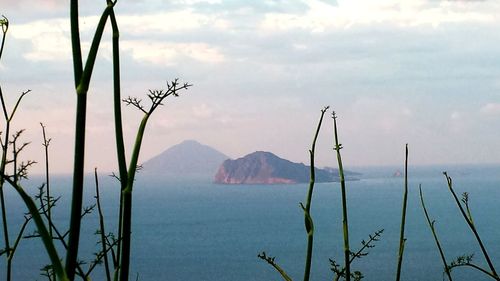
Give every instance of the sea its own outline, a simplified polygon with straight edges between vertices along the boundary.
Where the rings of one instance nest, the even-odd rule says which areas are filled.
[[[208,177],[166,178],[138,174],[133,193],[133,212],[131,280],[230,281],[283,280],[274,268],[256,256],[263,251],[285,270],[293,280],[303,280],[303,275],[307,240],[304,224],[304,215],[299,203],[305,201],[308,184],[259,185],[228,185],[214,184]],[[443,266],[420,202],[419,189],[421,185],[427,207],[448,262],[459,256],[473,254],[473,262],[483,268],[487,265],[473,234],[468,227],[447,187],[447,183],[442,171],[448,171],[457,194],[468,193],[470,210],[478,231],[494,264],[500,267],[500,165],[450,165],[446,166],[418,166],[409,168],[409,189],[405,235],[406,239],[401,280],[444,280]],[[362,173],[360,180],[346,182],[350,244],[353,251],[358,250],[374,231],[384,230],[379,240],[367,251],[367,255],[353,261],[351,268],[362,272],[365,280],[395,280],[399,241],[404,181],[397,171],[403,171],[403,167],[354,167],[349,170]],[[311,280],[333,280],[330,259],[343,264],[343,248],[340,183],[317,183],[314,188],[311,213],[314,223],[314,245]],[[39,238],[21,239],[13,260],[13,280],[47,280],[40,271],[49,261]],[[98,178],[107,232],[116,232],[119,191],[118,181],[106,174],[100,174]],[[60,198],[53,210],[54,221],[62,234],[67,230],[71,188],[71,176],[60,175],[51,177],[51,194]],[[97,210],[83,217],[80,257],[84,270],[90,266],[94,253],[99,250],[98,221]],[[6,186],[6,203],[10,240],[14,241],[24,219],[25,207],[18,194]],[[454,280],[489,280],[484,274],[467,267],[452,270]],[[86,176],[85,206],[95,204],[95,184],[93,175]],[[33,175],[24,185],[29,194],[36,195],[44,179]],[[103,266],[97,266],[91,275],[93,280],[104,280]],[[6,260],[4,254],[0,258],[0,281],[5,279]],[[34,225],[29,224],[24,234],[29,235],[35,231]],[[0,248],[3,248],[3,231],[0,235]],[[62,257],[64,250],[58,245]]]

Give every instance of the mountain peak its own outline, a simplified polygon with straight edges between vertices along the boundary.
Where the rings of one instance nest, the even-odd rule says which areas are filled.
[[[160,175],[182,175],[189,176],[194,175],[203,176],[201,175],[212,176],[216,171],[220,164],[229,157],[213,148],[207,145],[202,144],[195,140],[186,140],[167,149],[158,155],[145,162],[143,165],[144,172],[157,174]]]

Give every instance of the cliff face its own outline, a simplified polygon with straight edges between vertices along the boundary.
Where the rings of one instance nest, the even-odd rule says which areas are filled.
[[[281,158],[269,152],[258,151],[247,155],[241,158],[234,160],[227,160],[223,162],[215,176],[214,182],[225,184],[284,184],[309,182],[310,176],[310,167],[300,163],[295,163]],[[330,171],[321,169],[315,169],[316,177],[316,182],[327,182],[338,181],[338,175]]]

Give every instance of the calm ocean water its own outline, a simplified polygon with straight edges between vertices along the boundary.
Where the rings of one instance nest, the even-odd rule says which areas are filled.
[[[199,280],[216,281],[281,280],[279,275],[266,263],[256,257],[261,250],[276,257],[276,261],[296,280],[301,280],[306,246],[306,239],[300,202],[306,199],[307,184],[287,185],[218,185],[202,179],[161,180],[144,176],[138,178],[134,193],[132,274],[142,280]],[[481,265],[486,265],[476,242],[460,216],[449,192],[442,171],[446,169],[453,178],[457,193],[469,191],[471,208],[478,229],[495,263],[500,266],[500,165],[484,166],[416,167],[410,169],[410,187],[406,235],[407,241],[403,267],[403,280],[442,280],[442,266],[431,233],[426,224],[418,195],[418,184],[422,185],[429,213],[436,221],[436,227],[448,259],[464,254],[475,254],[474,261]],[[393,280],[396,268],[403,179],[391,177],[397,168],[364,168],[352,170],[363,172],[363,180],[347,183],[351,245],[356,250],[360,245],[360,241],[378,229],[385,229],[380,240],[367,256],[355,262],[352,267],[363,272],[366,280]],[[332,274],[329,268],[329,257],[341,262],[342,252],[340,191],[338,183],[316,184],[313,200],[312,213],[315,224],[315,242],[312,280],[331,280]],[[14,261],[14,280],[45,280],[38,270],[48,261],[39,239],[22,240]],[[118,186],[111,178],[101,175],[102,198],[109,231],[115,231],[114,218],[117,212]],[[66,228],[71,178],[60,176],[53,179],[52,192],[61,196],[54,218],[62,230]],[[89,261],[98,246],[95,231],[98,225],[96,215],[92,214],[84,218],[82,259]],[[8,190],[7,197],[11,231],[17,229],[22,221],[22,213],[25,209],[16,193]],[[488,280],[479,273],[466,269],[455,269],[456,280]],[[94,190],[93,179],[88,177],[87,204],[93,203]],[[33,195],[41,181],[34,177],[28,184],[27,190]],[[5,258],[0,258],[0,281],[5,273]],[[92,280],[102,280],[102,271],[98,271]]]

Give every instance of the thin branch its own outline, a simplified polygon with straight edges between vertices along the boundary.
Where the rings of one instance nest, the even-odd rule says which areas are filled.
[[[292,280],[287,274],[275,261],[275,257],[273,257],[267,256],[265,252],[261,252],[263,253],[258,254],[258,258],[259,258],[265,261],[278,271],[282,277],[284,281],[292,281]]]
[[[433,237],[437,247],[443,264],[446,276],[447,276],[449,281],[453,281],[451,274],[450,269],[448,266],[443,249],[442,248],[436,232],[434,224],[435,224],[435,221],[431,221],[430,217],[426,208],[422,191],[421,185],[419,185],[419,192],[421,205],[423,209],[427,222],[431,231],[433,235]]]
[[[470,212],[466,213],[455,192],[454,192],[452,180],[445,171],[443,173],[446,178],[448,185],[448,187],[462,215],[466,221],[469,227],[473,233],[479,245],[485,259],[490,269],[492,274],[498,278],[500,278],[497,273],[484,245],[474,224]]]

